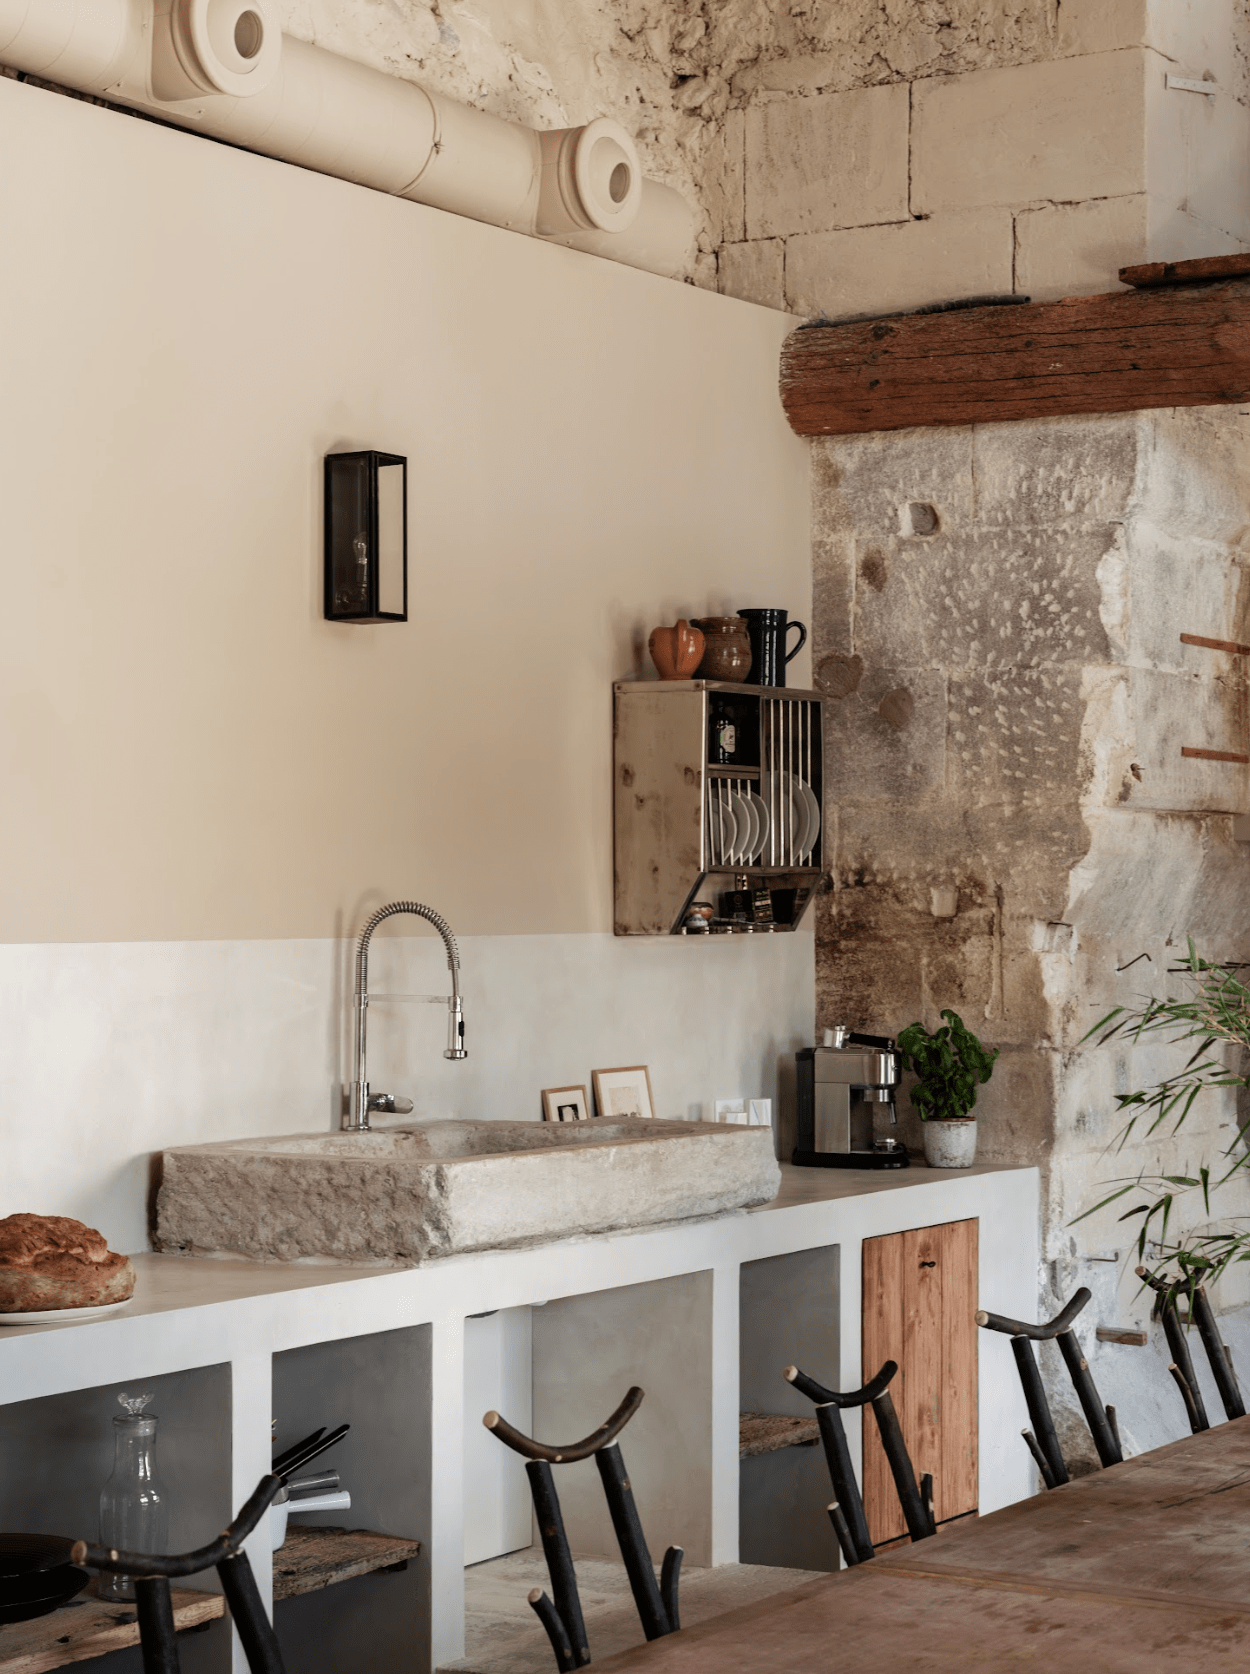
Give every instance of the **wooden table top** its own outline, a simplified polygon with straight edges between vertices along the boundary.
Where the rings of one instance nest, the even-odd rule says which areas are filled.
[[[889,1674],[894,1670],[955,1674],[965,1670],[1047,1670],[1047,1674],[1167,1674],[1198,1667],[1206,1674],[1244,1674],[1250,1666],[1250,1421],[1247,1416],[981,1518],[957,1522],[932,1539],[895,1549],[868,1563],[595,1664],[605,1674],[634,1669],[653,1674]]]

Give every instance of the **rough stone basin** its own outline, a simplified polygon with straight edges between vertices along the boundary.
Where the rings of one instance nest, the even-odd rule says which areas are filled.
[[[296,1134],[175,1148],[165,1152],[157,1208],[156,1248],[193,1254],[232,1254],[264,1259],[336,1258],[350,1261],[419,1263],[442,1256],[719,1214],[772,1200],[780,1182],[770,1129],[634,1118],[569,1124],[443,1120],[367,1133]]]

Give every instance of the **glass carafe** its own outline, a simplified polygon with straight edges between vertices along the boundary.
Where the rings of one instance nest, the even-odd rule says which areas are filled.
[[[153,1395],[131,1396],[123,1393],[117,1397],[125,1412],[114,1417],[115,1443],[114,1468],[100,1495],[100,1542],[105,1548],[144,1553],[164,1552],[167,1533],[167,1503],[155,1476],[154,1457],[158,1417],[144,1410]],[[114,1600],[134,1600],[133,1577],[105,1572],[100,1575],[99,1596]]]

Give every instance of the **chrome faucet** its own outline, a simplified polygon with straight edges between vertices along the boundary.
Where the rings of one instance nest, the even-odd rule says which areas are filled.
[[[411,915],[427,920],[440,933],[446,948],[452,988],[450,996],[396,994],[374,995],[372,999],[401,1000],[447,1004],[449,1013],[448,1045],[443,1056],[450,1060],[465,1060],[464,1025],[460,988],[459,956],[455,938],[447,922],[432,908],[412,901],[395,901],[380,908],[368,919],[359,936],[355,960],[355,982],[353,1012],[354,1036],[354,1067],[349,1099],[340,1123],[343,1131],[368,1132],[370,1112],[411,1113],[412,1101],[392,1094],[370,1094],[367,1074],[368,959],[370,941],[377,926],[391,915]]]

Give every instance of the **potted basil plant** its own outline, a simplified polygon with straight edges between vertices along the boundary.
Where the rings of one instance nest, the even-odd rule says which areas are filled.
[[[903,1067],[919,1077],[909,1096],[924,1123],[924,1156],[930,1167],[967,1168],[975,1161],[977,1124],[971,1113],[977,1101],[977,1087],[989,1081],[999,1051],[987,1051],[952,1010],[941,1011],[944,1024],[931,1035],[919,1021],[907,1026],[896,1039]]]

